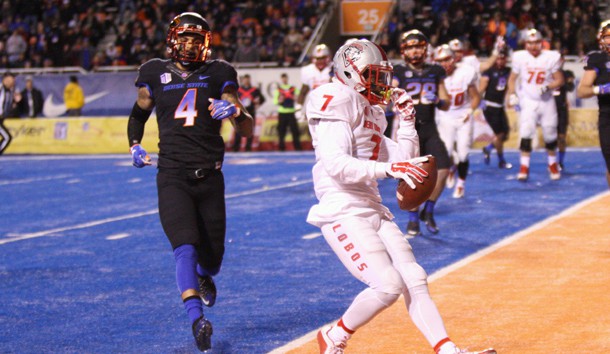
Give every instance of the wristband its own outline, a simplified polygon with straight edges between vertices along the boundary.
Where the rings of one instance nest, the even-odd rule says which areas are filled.
[[[436,107],[439,108],[439,109],[443,107],[446,101],[447,100],[439,99],[440,100],[436,103]]]
[[[593,86],[593,92],[595,95],[599,95],[600,91],[600,87],[598,86]]]

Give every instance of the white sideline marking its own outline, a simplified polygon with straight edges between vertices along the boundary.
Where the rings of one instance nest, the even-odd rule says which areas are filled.
[[[23,234],[10,234],[6,235],[11,239],[0,239],[0,245],[6,244],[12,242],[35,238],[47,236],[61,232],[87,228],[117,221],[132,219],[145,216],[153,215],[158,213],[158,209],[152,209],[152,210],[115,217],[92,221],[75,225],[58,228],[31,233]],[[267,186],[253,190],[237,193],[229,194],[225,196],[225,199],[229,199],[244,196],[270,191],[293,187],[304,184],[311,183],[313,179],[309,179],[301,181],[288,183],[271,187]]]
[[[111,235],[106,237],[106,240],[117,240],[129,237],[132,234],[126,233],[118,233],[120,234]]]
[[[591,197],[576,204],[556,215],[552,216],[514,234],[503,239],[498,242],[478,251],[467,257],[437,271],[427,278],[430,283],[443,277],[493,252],[518,240],[529,234],[546,226],[558,219],[563,218],[569,215],[591,203],[608,195],[610,191],[606,191]],[[281,347],[275,349],[267,354],[282,354],[300,347],[316,338],[318,330],[330,324],[333,324],[337,321],[333,321],[298,338]]]
[[[308,240],[310,239],[314,239],[318,237],[322,236],[322,233],[318,232],[314,232],[302,236],[302,239]]]
[[[60,175],[52,176],[33,178],[29,178],[13,180],[0,180],[0,186],[4,185],[21,184],[35,182],[54,180],[59,179],[63,179],[73,177],[73,175],[69,174],[64,174]]]

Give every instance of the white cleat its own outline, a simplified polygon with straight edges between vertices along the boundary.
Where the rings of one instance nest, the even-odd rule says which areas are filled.
[[[456,183],[456,177],[457,167],[454,165],[452,165],[449,169],[448,175],[446,181],[446,187],[450,189],[454,187]]]
[[[522,165],[521,164],[520,170],[517,176],[517,180],[522,181],[527,181],[529,174],[529,167]]]
[[[463,198],[465,193],[464,188],[464,187],[459,186],[454,189],[454,191],[452,197],[456,199]]]
[[[334,343],[328,336],[328,332],[331,330],[332,326],[327,326],[320,330],[317,334],[317,341],[319,346],[320,354],[343,354],[345,349],[347,345],[345,342],[338,343]]]

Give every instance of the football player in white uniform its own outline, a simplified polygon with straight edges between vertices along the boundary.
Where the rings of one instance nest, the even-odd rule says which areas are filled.
[[[458,39],[454,39],[448,42],[449,47],[454,54],[456,63],[459,66],[464,65],[468,65],[472,67],[478,75],[492,67],[494,64],[498,54],[498,50],[505,46],[504,37],[498,36],[494,44],[494,49],[491,54],[490,57],[483,62],[480,62],[474,54],[466,54],[465,48],[463,42]]]
[[[454,151],[454,145],[458,160],[457,167],[458,178],[453,194],[453,198],[463,198],[465,189],[465,181],[468,173],[469,165],[468,155],[473,141],[474,121],[472,117],[473,112],[478,106],[480,102],[480,95],[477,88],[477,72],[469,65],[457,66],[454,55],[448,45],[444,44],[436,48],[434,52],[434,58],[445,70],[448,76],[443,80],[450,99],[450,107],[448,111],[437,110],[437,124],[440,136],[444,142],[448,151]]]
[[[426,272],[416,261],[410,245],[394,222],[392,213],[382,204],[377,182],[378,178],[400,178],[415,189],[426,173],[418,165],[428,157],[418,157],[418,137],[415,127],[415,114],[411,97],[403,90],[390,88],[393,70],[383,49],[369,40],[354,40],[340,47],[333,59],[335,75],[333,82],[313,90],[307,102],[307,116],[316,157],[313,173],[315,194],[319,202],[311,208],[306,221],[321,228],[324,238],[350,273],[368,286],[355,299],[338,322],[319,331],[317,338],[321,354],[343,353],[350,336],[403,295],[411,318],[437,353],[463,353],[448,337],[441,317],[429,294]],[[398,144],[383,135],[386,124],[384,109],[378,104],[387,104],[391,100],[396,105],[400,121]],[[389,162],[399,149],[411,159],[401,162]],[[479,353],[495,353],[493,348]]]
[[[542,50],[542,35],[535,29],[530,29],[525,40],[526,49],[514,52],[512,56],[512,70],[508,80],[506,106],[511,109],[518,104],[520,106],[519,119],[520,149],[521,153],[520,162],[521,166],[517,177],[518,181],[526,181],[529,177],[529,169],[532,146],[532,141],[536,133],[536,126],[539,121],[542,128],[543,137],[548,155],[548,169],[551,180],[558,180],[561,176],[556,154],[557,142],[557,130],[558,118],[556,106],[553,96],[553,91],[564,84],[564,78],[561,70],[561,57],[558,51]]]
[[[323,44],[318,44],[312,52],[312,62],[309,64],[302,67],[300,71],[302,86],[297,99],[297,104],[303,106],[305,102],[308,92],[322,85],[330,82],[332,77],[332,64],[330,51],[327,45]]]

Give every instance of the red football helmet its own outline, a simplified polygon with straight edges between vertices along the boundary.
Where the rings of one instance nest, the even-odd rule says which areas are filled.
[[[192,12],[185,12],[173,18],[168,29],[166,41],[167,45],[167,50],[172,59],[183,63],[198,62],[205,62],[211,52],[209,48],[211,37],[211,33],[210,28],[206,20],[199,14]],[[189,37],[193,37],[192,42],[189,43]]]
[[[422,64],[426,58],[427,50],[429,41],[425,35],[421,31],[417,30],[411,30],[404,33],[401,37],[401,43],[400,47],[401,53],[405,62],[416,66]]]
[[[610,54],[610,20],[606,20],[601,23],[600,26],[597,37],[600,48],[603,51],[605,51]]]

